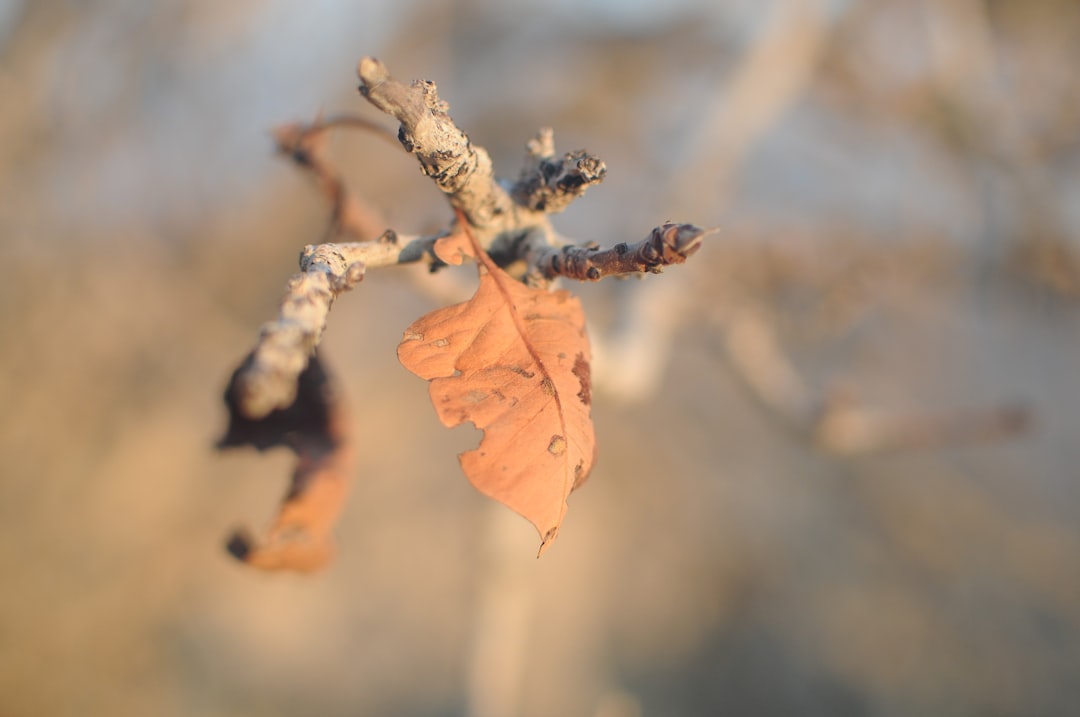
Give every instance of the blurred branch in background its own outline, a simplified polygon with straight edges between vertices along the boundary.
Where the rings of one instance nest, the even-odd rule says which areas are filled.
[[[996,440],[1013,436],[1027,427],[1027,410],[1021,406],[989,408],[974,412],[943,414],[924,413],[906,414],[861,405],[857,398],[834,392],[816,396],[798,373],[781,347],[769,318],[750,307],[742,307],[730,318],[725,329],[727,350],[733,367],[765,409],[776,415],[785,426],[820,449],[841,456],[852,456],[883,451],[919,450],[968,442]]]
[[[827,0],[783,0],[771,4],[768,15],[754,37],[747,38],[745,50],[736,61],[724,81],[704,95],[706,102],[693,118],[693,125],[671,154],[670,173],[674,180],[663,187],[664,203],[676,207],[690,197],[701,199],[703,187],[691,178],[704,174],[709,175],[707,202],[715,212],[723,212],[732,200],[732,182],[736,181],[740,166],[758,142],[805,92],[813,81],[819,60],[827,43],[830,20]]]
[[[1075,248],[1066,243],[1062,229],[1051,230],[1052,242],[1043,228],[1056,225],[1054,207],[1046,206],[1049,193],[1033,189],[1045,180],[1042,163],[1030,152],[1036,136],[1024,123],[1003,88],[997,48],[986,5],[976,0],[922,3],[926,42],[924,100],[909,95],[905,106],[924,107],[938,102],[953,105],[967,124],[952,129],[966,137],[972,161],[967,172],[980,173],[980,157],[1006,169],[1006,179],[1016,187],[1007,194],[1021,199],[1021,220],[1037,229],[1032,240],[1025,231],[1004,258],[1014,258],[1022,271],[1055,292],[1074,293]],[[730,201],[740,162],[789,108],[819,83],[815,70],[826,47],[830,15],[827,3],[808,0],[775,3],[769,16],[693,130],[685,135],[679,168],[698,162],[718,179],[709,185],[685,180],[699,174],[673,170],[667,193],[671,203],[709,188],[717,212]],[[927,435],[919,440],[906,420],[893,428],[908,437],[879,435],[893,432],[875,420],[875,437],[843,438],[833,432],[867,428],[849,404],[811,396],[798,378],[798,372],[780,349],[766,313],[739,304],[757,304],[769,298],[748,295],[725,309],[736,316],[726,326],[731,364],[769,409],[775,411],[823,448],[844,453],[874,449],[870,446],[921,443],[933,436],[933,442],[1008,435],[1025,426],[1024,409],[1012,405],[970,417],[975,428],[963,428],[969,421],[946,421],[947,427],[927,416]],[[694,301],[684,295],[688,289],[652,283],[636,288],[617,305],[615,327],[596,348],[606,370],[600,372],[600,384],[627,400],[639,400],[658,392],[676,331],[693,313],[684,309]],[[896,8],[880,2],[876,8],[831,17],[845,25],[862,21],[872,23]],[[941,129],[925,122],[925,114],[906,112],[893,115],[916,132],[937,132]],[[951,270],[964,273],[966,264],[983,262],[988,250],[982,241]],[[856,72],[878,79],[889,69],[861,67]],[[840,38],[856,31],[853,24],[844,28]],[[724,271],[738,275],[738,267],[727,266]],[[866,310],[878,299],[868,294]],[[994,232],[988,216],[983,227]],[[981,184],[975,175],[972,186]]]
[[[667,173],[672,179],[662,187],[663,205],[673,209],[686,203],[705,204],[719,214],[731,200],[739,165],[758,140],[805,90],[812,78],[827,33],[827,18],[824,0],[786,0],[775,3],[755,38],[748,39],[744,54],[736,61],[725,82],[713,92],[704,93],[707,100],[702,109],[694,114],[691,127],[671,151]],[[600,367],[598,385],[627,400],[641,400],[659,391],[677,327],[689,315],[686,288],[664,286],[661,282],[652,282],[628,292],[616,306],[615,329],[595,342]],[[710,182],[700,182],[701,175],[710,176]]]

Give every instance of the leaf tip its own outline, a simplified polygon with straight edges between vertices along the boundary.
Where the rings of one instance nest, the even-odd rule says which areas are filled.
[[[544,534],[536,557],[539,559],[554,541],[558,533],[558,526],[556,526],[551,528]]]

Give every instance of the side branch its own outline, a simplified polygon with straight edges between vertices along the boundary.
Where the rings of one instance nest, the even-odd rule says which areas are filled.
[[[529,160],[511,191],[514,201],[532,211],[552,214],[561,212],[574,200],[584,194],[588,187],[601,182],[607,171],[604,162],[584,150],[579,150],[565,154],[562,158],[556,159],[555,154],[552,129],[546,127],[541,129],[537,136],[528,142]]]
[[[289,280],[278,318],[263,326],[256,346],[233,378],[231,390],[235,392],[235,402],[238,410],[248,419],[257,419],[290,405],[296,397],[297,378],[305,368],[320,340],[333,302],[339,294],[352,288],[363,279],[366,269],[426,261],[434,266],[442,264],[432,250],[440,235],[405,238],[389,230],[376,241],[312,245],[305,246],[300,258],[300,272]]]
[[[360,264],[366,269],[381,268],[401,264],[410,264],[424,260],[433,265],[443,265],[433,252],[434,243],[446,233],[416,237],[401,236],[392,230],[387,230],[376,241],[337,243],[305,246],[301,256],[301,265],[314,260],[319,255],[330,255],[347,265]]]
[[[363,118],[344,116],[317,120],[311,124],[293,123],[276,128],[273,133],[279,151],[293,160],[297,165],[311,174],[330,203],[332,212],[328,239],[335,240],[347,235],[362,241],[377,237],[383,228],[383,220],[379,212],[351,192],[334,165],[327,157],[327,132],[338,127],[349,127],[363,129],[385,139],[393,140],[393,135],[384,128]]]
[[[699,249],[705,237],[715,231],[688,224],[669,223],[655,228],[646,239],[632,245],[621,243],[607,250],[569,245],[559,248],[548,245],[541,237],[526,249],[527,262],[546,280],[561,276],[582,281],[596,281],[608,276],[661,272],[664,266],[682,263]]]
[[[507,192],[496,182],[490,157],[482,147],[473,146],[465,133],[456,126],[447,112],[448,104],[438,98],[436,85],[429,81],[416,81],[409,87],[391,77],[385,65],[376,59],[368,57],[361,60],[357,68],[361,94],[380,110],[395,117],[400,123],[399,140],[406,150],[416,156],[424,173],[435,181],[440,190],[448,195],[452,206],[463,210],[474,228],[486,239],[515,225],[514,204]]]

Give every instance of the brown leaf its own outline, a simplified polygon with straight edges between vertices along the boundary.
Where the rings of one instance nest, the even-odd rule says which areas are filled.
[[[565,514],[567,496],[586,479],[594,461],[595,437],[590,415],[590,352],[581,303],[566,291],[551,292],[527,287],[499,269],[479,247],[462,217],[458,222],[465,231],[446,246],[478,258],[480,286],[470,301],[431,312],[409,326],[398,349],[399,360],[410,371],[431,382],[429,391],[440,421],[449,428],[469,421],[486,433],[478,448],[459,455],[462,468],[473,485],[484,494],[507,505],[533,523],[542,537],[541,552],[553,541]]]
[[[259,542],[243,529],[235,531],[227,543],[227,549],[235,557],[252,566],[269,570],[313,571],[325,565],[333,554],[332,530],[342,510],[354,468],[355,456],[349,437],[347,416],[342,402],[317,357],[311,357],[307,368],[299,375],[296,400],[289,407],[273,411],[261,419],[249,419],[239,410],[235,382],[243,367],[237,370],[224,396],[230,413],[230,424],[218,447],[223,448],[250,445],[261,451],[282,444],[297,453],[298,462],[289,488],[278,515],[264,539]]]

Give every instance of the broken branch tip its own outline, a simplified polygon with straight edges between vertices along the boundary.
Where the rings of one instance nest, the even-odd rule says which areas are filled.
[[[362,83],[361,91],[385,81],[389,78],[389,72],[386,66],[379,60],[370,56],[366,56],[360,60],[357,66],[357,74]]]

